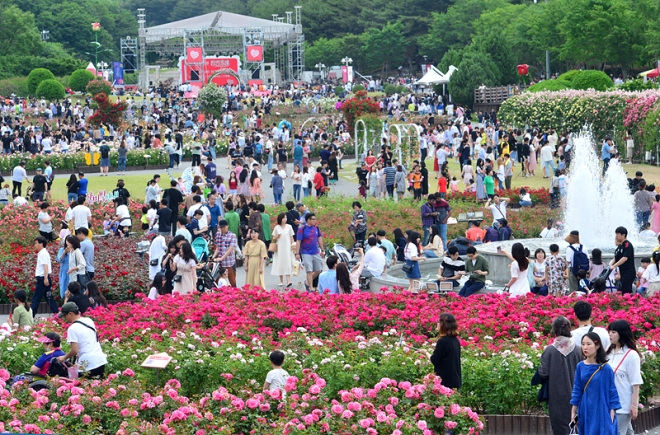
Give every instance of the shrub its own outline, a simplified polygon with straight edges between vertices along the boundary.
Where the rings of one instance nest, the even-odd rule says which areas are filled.
[[[17,77],[8,79],[4,80],[0,80],[0,96],[8,97],[12,94],[23,97],[26,97],[28,94],[27,81],[27,77]]]
[[[199,92],[198,97],[198,101],[204,113],[213,114],[216,118],[222,115],[222,108],[227,99],[227,93],[224,87],[220,87],[214,83],[210,83],[202,88]]]
[[[344,93],[345,93],[345,91],[344,87],[340,86],[336,86],[334,89],[334,91],[336,95],[340,95]]]
[[[359,84],[352,87],[352,92],[363,91],[367,89],[363,86],[364,85]]]
[[[533,85],[528,88],[527,91],[531,92],[554,91],[558,91],[568,89],[571,87],[569,82],[559,79],[554,80],[546,80],[539,83]]]
[[[50,70],[43,68],[37,68],[32,70],[29,74],[27,79],[27,83],[28,93],[31,95],[35,95],[38,87],[41,82],[45,80],[51,79],[55,79],[54,74]]]
[[[575,77],[575,76],[581,72],[580,70],[571,70],[564,73],[559,76],[558,77],[559,80],[563,80],[568,82],[572,82],[572,81]]]
[[[618,86],[617,85],[617,89],[621,89],[621,90],[633,92],[634,91],[641,91],[653,89],[657,89],[658,85],[650,81],[644,83],[644,79],[633,79],[635,80],[630,80]]]
[[[395,94],[397,90],[395,86],[391,84],[387,84],[384,89],[385,92],[388,96],[391,95]]]
[[[40,83],[36,90],[36,97],[42,97],[48,100],[56,100],[61,99],[65,97],[65,88],[60,82],[55,79],[48,79],[40,82]]]
[[[396,92],[400,94],[406,93],[409,90],[403,85],[398,85],[396,88]]]
[[[94,96],[95,95],[103,93],[103,94],[110,95],[112,92],[112,84],[106,80],[101,78],[90,80],[86,87],[87,92]]]
[[[79,92],[84,92],[87,86],[90,81],[94,80],[94,74],[89,71],[85,69],[78,69],[71,74],[69,81],[69,87],[73,90]]]
[[[601,71],[593,70],[585,70],[578,73],[573,79],[571,83],[574,89],[582,90],[593,89],[599,91],[604,91],[614,86],[613,81],[607,74]]]

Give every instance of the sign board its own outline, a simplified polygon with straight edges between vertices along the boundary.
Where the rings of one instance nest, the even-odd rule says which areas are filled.
[[[207,81],[218,72],[222,70],[232,70],[228,72],[240,73],[240,58],[237,56],[225,57],[204,57],[200,62],[199,57],[193,59],[193,53],[202,53],[193,51],[190,55],[179,59],[180,79],[180,83],[189,83],[194,87],[200,88],[204,85],[203,80]],[[236,83],[236,78],[229,74],[222,74],[224,80],[232,80]],[[219,83],[215,80],[213,81],[220,86],[227,83]],[[189,50],[200,48],[198,47],[189,47]]]
[[[246,45],[247,61],[250,62],[262,62],[263,60],[263,46],[259,45],[248,45],[247,47]]]
[[[92,193],[88,193],[86,198],[88,205],[96,203],[106,203],[112,201],[118,197],[118,192],[107,192],[104,190],[100,190],[96,195]]]
[[[161,369],[165,369],[173,358],[167,354],[163,352],[149,356],[141,365],[141,367],[150,368]]]

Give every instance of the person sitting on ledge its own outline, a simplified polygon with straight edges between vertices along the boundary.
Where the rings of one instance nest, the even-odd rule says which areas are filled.
[[[489,272],[489,264],[486,258],[478,254],[476,249],[473,245],[467,248],[467,254],[468,260],[465,264],[465,271],[460,273],[470,276],[468,280],[460,291],[459,296],[464,297],[468,297],[482,289],[485,285],[485,279]]]

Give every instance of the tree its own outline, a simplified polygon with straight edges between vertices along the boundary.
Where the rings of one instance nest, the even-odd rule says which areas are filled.
[[[474,51],[468,51],[464,56],[456,71],[452,74],[449,86],[449,92],[456,103],[472,107],[474,100],[474,89],[478,88],[482,83],[488,86],[494,86],[499,80],[497,67],[488,55]]]
[[[35,24],[34,15],[29,12],[24,12],[16,6],[13,5],[0,10],[0,41],[3,41],[0,45],[0,56],[11,54],[33,55],[37,54],[40,50],[41,37],[38,29]]]
[[[459,65],[462,59],[462,54],[459,50],[453,49],[449,49],[443,56],[437,68],[442,72],[446,73],[452,65],[456,67]]]
[[[394,23],[388,23],[380,29],[370,28],[363,35],[363,49],[369,65],[373,68],[380,66],[383,75],[393,66],[397,66],[401,64],[407,43],[406,39],[403,35],[403,25],[399,20]]]
[[[45,98],[45,99],[53,101],[54,100],[62,99],[66,94],[64,86],[58,81],[54,79],[47,79],[40,82],[36,90],[36,96]]]
[[[227,95],[226,90],[222,87],[220,87],[213,83],[210,83],[201,89],[198,94],[198,102],[201,108],[204,113],[212,115],[217,118],[221,116],[224,103],[227,101]]]
[[[312,44],[308,45],[305,52],[305,57],[306,63],[310,69],[315,65],[319,63],[325,64],[328,67],[339,64],[342,57],[342,40],[339,38],[328,39],[322,37]]]
[[[69,79],[69,87],[73,90],[79,92],[85,91],[87,86],[90,81],[94,80],[94,75],[89,71],[85,69],[76,69],[71,75]]]
[[[476,39],[474,43],[479,51],[489,56],[498,68],[501,75],[500,84],[505,85],[514,84],[518,82],[518,78],[516,70],[517,63],[514,58],[512,51],[508,43],[500,32],[492,28],[489,32]]]
[[[95,113],[89,119],[90,125],[94,126],[107,125],[111,125],[118,128],[121,124],[122,116],[124,112],[128,107],[126,102],[120,100],[113,104],[105,93],[99,93],[94,96]]]
[[[47,69],[43,68],[35,68],[29,73],[28,78],[28,92],[34,96],[40,83],[45,80],[51,79],[55,79],[55,77],[51,71]]]

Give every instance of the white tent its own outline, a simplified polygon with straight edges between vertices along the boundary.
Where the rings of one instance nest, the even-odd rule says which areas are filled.
[[[414,84],[424,85],[439,84],[444,84],[449,83],[450,77],[456,69],[453,65],[449,67],[447,74],[444,74],[434,66],[431,66],[425,75],[418,81]]]

